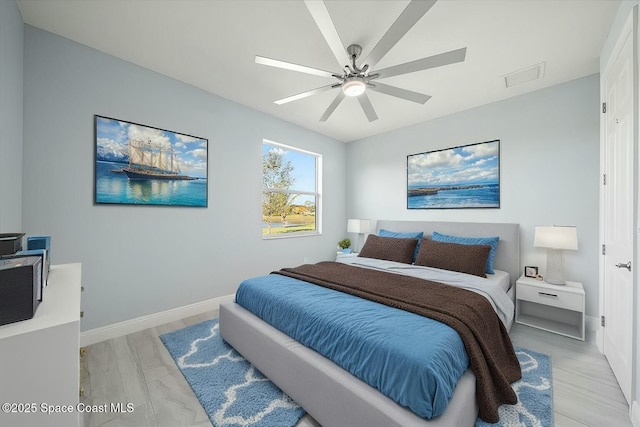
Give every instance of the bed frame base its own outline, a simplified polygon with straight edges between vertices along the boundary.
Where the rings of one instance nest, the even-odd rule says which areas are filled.
[[[440,427],[473,427],[478,410],[475,397],[475,378],[469,369],[464,373],[444,414],[431,420],[426,420],[394,402],[318,353],[302,345],[235,303],[225,303],[220,306],[220,332],[222,337],[258,369],[300,405],[324,427],[364,426],[371,427],[411,426]]]

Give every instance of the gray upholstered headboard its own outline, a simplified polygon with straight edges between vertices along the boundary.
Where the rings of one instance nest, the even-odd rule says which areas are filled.
[[[430,237],[433,231],[445,234],[466,237],[490,237],[499,236],[499,242],[494,261],[495,268],[509,273],[512,285],[521,275],[519,236],[520,238],[519,224],[507,223],[481,223],[459,222],[413,221],[377,220],[377,230],[383,229],[400,232],[424,231],[424,237]]]

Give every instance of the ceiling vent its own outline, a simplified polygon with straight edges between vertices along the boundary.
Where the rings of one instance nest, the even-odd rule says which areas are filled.
[[[508,74],[503,76],[504,78],[506,87],[509,88],[521,84],[540,79],[544,76],[545,62]]]

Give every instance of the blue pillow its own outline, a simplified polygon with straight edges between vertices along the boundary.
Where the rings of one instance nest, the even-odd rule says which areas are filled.
[[[461,237],[441,234],[435,231],[432,234],[432,240],[442,242],[454,243],[470,245],[490,245],[491,249],[487,260],[486,269],[486,274],[494,274],[494,260],[499,240],[499,237]]]
[[[418,242],[415,249],[413,257],[412,262],[415,262],[419,251],[421,241],[423,236],[423,232],[395,232],[383,229],[380,229],[378,236],[383,237],[406,238],[417,238]]]

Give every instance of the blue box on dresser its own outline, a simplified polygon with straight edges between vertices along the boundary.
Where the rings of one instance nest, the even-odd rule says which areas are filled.
[[[27,250],[43,249],[49,252],[51,243],[51,236],[27,236]]]
[[[45,250],[44,258],[44,262],[43,266],[46,270],[47,275],[50,268],[50,256],[51,236],[44,235],[40,236],[27,236],[27,251],[38,250]]]
[[[38,256],[16,257],[7,257],[0,259],[0,325],[16,322],[33,318],[37,308],[42,298],[42,258]]]

